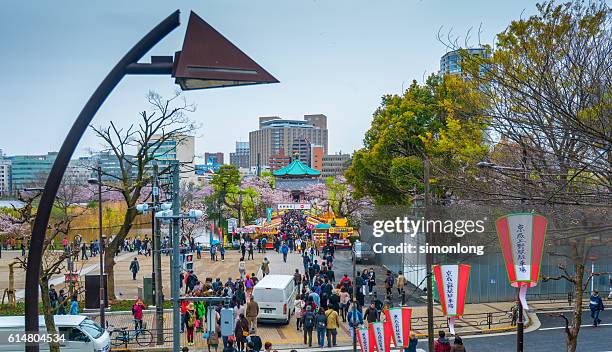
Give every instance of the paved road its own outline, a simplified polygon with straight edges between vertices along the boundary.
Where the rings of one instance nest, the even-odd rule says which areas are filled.
[[[561,318],[557,317],[551,317],[544,314],[537,314],[542,324],[538,330],[525,334],[525,338],[524,351],[533,352],[540,352],[561,351],[565,351],[565,338],[563,330],[563,322]],[[583,322],[579,335],[577,352],[612,352],[612,314],[608,311],[604,311],[600,318],[603,322],[603,325],[596,328],[591,326],[590,312],[583,312]],[[516,334],[511,335],[475,337],[463,339],[467,350],[471,351],[488,352],[503,352],[516,350]],[[427,350],[425,341],[419,343],[419,347]]]

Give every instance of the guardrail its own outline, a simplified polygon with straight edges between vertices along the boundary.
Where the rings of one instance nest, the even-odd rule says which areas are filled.
[[[513,324],[512,315],[510,312],[489,312],[485,313],[479,313],[465,314],[460,318],[455,321],[455,329],[459,330],[463,333],[472,333],[476,332],[481,333],[487,330],[494,330],[502,327],[507,328]],[[423,317],[413,317],[411,320],[411,329],[422,331],[426,331],[428,320],[425,316]],[[434,330],[448,330],[448,323],[445,317],[436,316],[434,319]]]

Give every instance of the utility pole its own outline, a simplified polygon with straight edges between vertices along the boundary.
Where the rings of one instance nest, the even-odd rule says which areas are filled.
[[[105,325],[105,308],[106,304],[105,295],[104,264],[103,246],[104,246],[103,226],[102,201],[102,170],[100,165],[98,165],[97,172],[98,193],[99,221],[99,245],[100,249],[99,258],[99,286],[100,284],[99,293],[100,315],[100,324],[104,329]]]
[[[157,345],[164,345],[163,326],[163,292],[161,266],[161,230],[158,221],[155,216],[155,213],[159,204],[158,166],[156,162],[153,166],[153,176],[152,199],[153,203],[152,222],[153,252],[153,275],[155,295],[155,303],[156,309],[155,313],[156,323]]]
[[[429,250],[426,256],[427,293],[427,310],[428,322],[427,326],[428,334],[428,351],[434,351],[434,325],[433,318],[434,320],[433,301],[433,289],[432,276],[433,254]],[[424,208],[425,219],[428,219],[429,215],[430,199],[430,161],[426,155],[424,158],[424,185],[425,187],[424,202],[425,210]],[[426,242],[431,244],[431,234],[428,230],[426,233]]]
[[[522,151],[522,183],[521,210],[521,211],[525,212],[527,211],[525,203],[526,203],[527,191],[527,150],[523,144]],[[522,302],[518,298],[518,310],[517,333],[517,352],[523,352],[524,344],[524,318]],[[517,293],[520,292],[520,286]]]
[[[180,187],[179,183],[180,177],[179,162],[175,160],[172,164],[172,209],[173,213],[172,224],[172,257],[171,274],[172,290],[173,312],[173,351],[180,351],[180,297],[180,255],[181,236],[179,227],[180,205],[180,201],[179,197]]]
[[[357,311],[357,304],[356,293],[357,295],[356,280],[357,276],[356,271],[356,255],[355,244],[353,244],[352,251],[352,258],[353,280],[353,323],[354,321],[353,328],[353,352],[357,352],[357,322],[358,322],[356,313]]]

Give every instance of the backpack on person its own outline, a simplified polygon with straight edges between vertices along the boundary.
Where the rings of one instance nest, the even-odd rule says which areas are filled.
[[[189,316],[187,322],[187,326],[191,328],[194,327],[195,327],[195,314],[189,313],[188,314]]]
[[[317,317],[316,321],[317,329],[325,329],[327,326],[327,317],[324,315],[319,314]]]
[[[305,313],[305,314],[303,318],[304,320],[303,324],[305,328],[313,328],[314,326],[314,315],[310,312]]]

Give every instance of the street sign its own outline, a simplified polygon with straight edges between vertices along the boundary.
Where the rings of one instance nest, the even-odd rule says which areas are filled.
[[[278,210],[307,210],[311,209],[311,204],[307,203],[282,203],[277,205]]]
[[[229,218],[228,220],[227,218],[228,228],[228,232],[235,232],[237,228],[237,219],[233,218]]]

